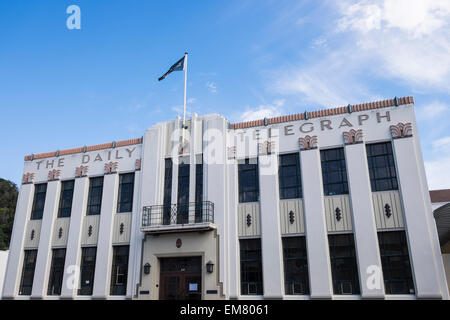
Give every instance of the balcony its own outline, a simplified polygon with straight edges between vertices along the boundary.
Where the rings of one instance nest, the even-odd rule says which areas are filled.
[[[141,231],[150,234],[172,233],[174,232],[205,231],[215,229],[214,220],[214,204],[209,201],[204,201],[202,202],[195,202],[183,204],[161,205],[147,206],[143,208]]]

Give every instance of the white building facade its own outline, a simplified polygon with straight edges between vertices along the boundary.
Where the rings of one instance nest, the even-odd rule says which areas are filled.
[[[154,125],[145,132],[142,138],[27,156],[18,201],[3,292],[3,299],[357,299],[449,299],[448,290],[427,184],[415,118],[413,97],[406,97],[344,107],[234,124],[219,115],[192,116],[184,126],[179,119]]]

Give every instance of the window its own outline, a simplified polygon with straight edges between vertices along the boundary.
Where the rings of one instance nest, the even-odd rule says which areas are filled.
[[[66,249],[53,249],[51,266],[49,280],[48,290],[47,295],[60,295],[63,281],[64,269]]]
[[[118,213],[125,212],[132,212],[133,203],[134,183],[134,179],[135,175],[133,171],[133,173],[121,174],[119,177],[119,181],[118,204]]]
[[[302,196],[301,178],[300,169],[299,156],[298,152],[293,154],[279,155],[279,185],[280,199],[286,199],[301,198]]]
[[[99,215],[101,211],[102,196],[103,188],[103,180],[104,180],[103,176],[101,177],[90,178],[90,182],[88,200],[87,215]]]
[[[37,250],[25,250],[24,255],[22,274],[20,286],[19,291],[19,295],[31,295],[34,276],[36,261],[37,254]]]
[[[285,286],[285,295],[304,295],[309,294],[309,287],[308,270],[306,246],[306,241],[304,236],[302,237],[285,237],[282,239],[283,245],[284,272]]]
[[[111,277],[111,286],[110,295],[126,295],[127,279],[128,264],[129,252],[129,245],[123,246],[113,246],[113,257]]]
[[[166,225],[170,224],[171,216],[171,204],[172,182],[172,159],[165,159],[165,165],[164,186],[164,196],[163,203],[164,201],[163,220],[163,224]]]
[[[37,220],[42,219],[43,215],[44,208],[46,195],[47,184],[45,183],[43,184],[36,184],[35,186],[35,190],[33,204],[31,216],[31,220]]]
[[[195,199],[196,206],[195,213],[195,222],[201,222],[204,220],[203,217],[202,203],[203,201],[203,163],[199,163],[197,164],[196,165],[196,178]]]
[[[328,236],[330,253],[330,260],[331,264],[334,294],[359,294],[360,292],[358,271],[355,252],[354,239],[353,234],[337,234]]]
[[[409,257],[405,231],[390,231],[388,232],[378,232],[378,238],[382,263],[383,275],[386,294],[413,294],[415,293]]]
[[[58,214],[58,218],[65,217],[70,217],[71,215],[72,204],[74,187],[74,180],[69,180],[71,181],[63,181],[61,185],[61,190],[59,206]]]
[[[343,148],[336,148],[338,149],[322,150],[321,153],[322,175],[323,179],[324,192],[325,196],[344,194],[348,194],[348,185],[344,152]]]
[[[238,168],[239,194],[239,203],[251,202],[259,201],[259,181],[258,164],[256,159],[247,159],[239,161]]]
[[[96,253],[97,247],[86,247],[82,249],[82,253],[80,271],[80,287],[78,291],[78,295],[92,295],[94,279],[95,268],[96,258]]]
[[[177,224],[183,224],[188,223],[189,218],[188,213],[189,215],[189,187],[190,171],[190,167],[189,163],[180,162],[178,169],[178,178],[177,213]]]
[[[394,160],[391,142],[385,142],[387,143],[368,144],[366,147],[371,185],[371,187],[373,192],[377,191],[394,190],[398,190],[398,185]]]
[[[248,239],[246,240],[240,240],[240,255],[241,277],[241,295],[263,295],[262,263],[261,258],[261,239]]]

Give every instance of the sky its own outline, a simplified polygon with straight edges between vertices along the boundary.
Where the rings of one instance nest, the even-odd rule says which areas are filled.
[[[184,79],[182,72],[175,72],[159,83],[158,78],[187,51],[188,65],[187,111],[199,114],[220,113],[233,122],[301,112],[406,96],[415,96],[415,108],[428,182],[430,189],[450,188],[450,0],[323,0],[272,0],[183,1],[115,0],[1,0],[0,9],[0,177],[20,183],[25,155],[141,137],[146,129],[159,122],[171,120],[182,114]],[[72,15],[65,10],[71,5],[79,5],[81,16],[81,29],[68,29],[66,21]]]

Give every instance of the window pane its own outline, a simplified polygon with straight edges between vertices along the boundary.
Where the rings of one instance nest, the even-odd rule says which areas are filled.
[[[47,295],[60,295],[62,286],[64,271],[65,257],[66,253],[66,249],[53,249],[52,256],[51,268],[50,270],[48,290]]]
[[[90,178],[90,182],[88,200],[87,215],[100,215],[102,197],[103,187],[103,182],[104,176],[100,177]]]
[[[60,203],[59,204],[58,217],[70,217],[71,213],[72,204],[74,187],[74,180],[69,180],[71,181],[63,181],[61,185]]]
[[[239,194],[239,203],[248,202],[254,202],[259,200],[259,180],[258,165],[255,159],[250,160],[246,158],[243,162],[238,164],[238,172]]]
[[[82,254],[80,270],[80,286],[78,292],[79,295],[92,295],[93,286],[94,280],[95,267],[96,257],[96,253],[97,247],[87,247],[82,249]]]
[[[300,294],[302,295],[309,294],[309,290],[308,269],[305,237],[285,237],[283,240],[284,277],[285,279],[285,294],[289,295]]]
[[[331,195],[348,194],[347,174],[346,169],[345,158],[343,148],[336,148],[338,149],[322,150],[321,153],[321,158],[322,176],[324,189],[324,193],[326,196]]]
[[[128,173],[126,174],[121,174],[119,177],[119,184],[118,211],[119,213],[124,212],[131,212],[133,203],[134,183],[134,173]]]
[[[330,260],[331,264],[334,294],[360,294],[359,279],[356,258],[353,234],[339,234],[337,235],[330,235],[328,236],[330,252]]]
[[[369,174],[371,182],[372,191],[398,190],[396,173],[392,149],[391,142],[386,142],[384,143],[370,144],[366,145],[367,156],[368,158]]]
[[[20,286],[19,291],[19,295],[31,295],[32,287],[34,278],[35,266],[36,264],[37,250],[25,250],[24,255],[22,274]]]
[[[415,292],[410,263],[407,243],[406,239],[406,235],[404,231],[391,231],[387,232],[378,232],[378,237],[380,252],[382,263],[384,281],[386,294],[414,294]]]
[[[110,295],[126,295],[127,277],[128,266],[129,250],[129,246],[128,245],[124,246],[113,246],[113,259],[111,277],[111,284]]]
[[[47,185],[46,183],[42,184],[36,184],[35,187],[35,191],[33,205],[31,216],[32,221],[33,220],[37,220],[42,219],[44,209],[46,193]]]
[[[251,239],[247,240],[240,240],[240,250],[241,272],[241,295],[263,295],[262,263],[261,258],[261,243],[260,239]]]

